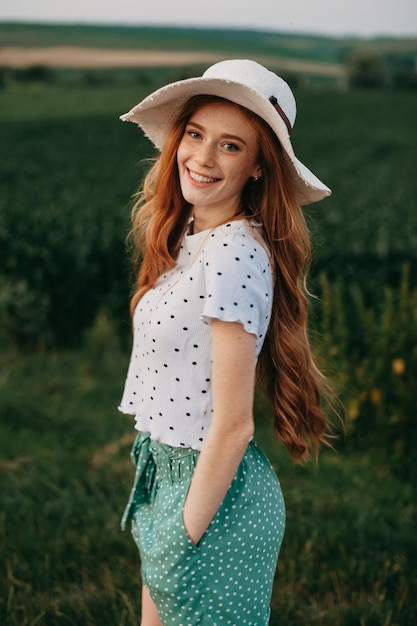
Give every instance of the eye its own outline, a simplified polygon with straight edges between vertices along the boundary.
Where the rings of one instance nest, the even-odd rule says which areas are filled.
[[[194,139],[199,139],[201,138],[201,134],[198,131],[194,130],[187,130],[186,133],[189,136]]]
[[[241,149],[236,144],[227,142],[227,143],[224,144],[226,151],[231,152],[239,151]]]

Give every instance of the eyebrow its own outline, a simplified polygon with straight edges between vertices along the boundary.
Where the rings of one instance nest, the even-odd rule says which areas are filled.
[[[222,138],[227,139],[232,139],[240,142],[246,146],[247,145],[246,143],[241,137],[225,133],[226,134],[222,134]],[[190,119],[186,126],[190,125],[194,126],[200,130],[205,130],[205,127],[191,120]]]

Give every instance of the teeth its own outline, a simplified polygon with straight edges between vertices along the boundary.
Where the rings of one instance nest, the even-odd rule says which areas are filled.
[[[215,182],[219,179],[215,178],[209,178],[198,174],[190,170],[189,173],[190,173],[190,177],[197,182],[206,183],[210,183]]]

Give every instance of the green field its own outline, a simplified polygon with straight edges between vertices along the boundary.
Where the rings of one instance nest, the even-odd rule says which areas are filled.
[[[130,198],[142,174],[141,160],[153,154],[150,145],[131,124],[122,124],[117,118],[173,70],[159,70],[148,85],[15,85],[0,92],[0,483],[2,498],[0,518],[0,623],[9,626],[119,626],[137,624],[141,602],[137,552],[128,533],[120,533],[119,520],[133,476],[128,455],[133,435],[131,422],[116,412],[131,347],[127,307],[130,279],[125,240],[129,225]],[[318,466],[294,467],[283,449],[272,441],[268,410],[260,398],[257,403],[257,437],[277,469],[287,501],[288,523],[274,588],[272,626],[412,626],[417,622],[415,529],[417,520],[414,456],[417,374],[417,199],[416,188],[417,132],[415,121],[417,95],[413,92],[298,90],[299,114],[294,133],[295,152],[334,190],[331,198],[306,210],[314,236],[315,257],[310,287],[320,296],[312,309],[312,332],[318,351],[346,409],[347,436],[339,439],[335,452],[324,453]]]
[[[288,34],[281,32],[228,29],[203,29],[143,26],[132,26],[69,24],[0,23],[0,40],[3,46],[41,47],[56,46],[82,46],[120,49],[129,48],[159,50],[202,50],[236,52],[250,55],[257,54],[282,55],[297,58],[321,61],[341,62],[349,52],[360,47],[383,53],[406,54],[414,54],[417,50],[417,39],[376,38],[370,39],[331,37],[303,34]]]
[[[368,55],[378,55],[390,70],[414,68],[417,51],[417,38],[402,39],[385,37],[372,38],[342,37],[330,37],[303,33],[297,34],[281,32],[231,29],[204,29],[173,27],[69,24],[45,24],[0,22],[0,41],[2,46],[33,47],[74,46],[114,49],[205,51],[225,53],[229,56],[252,58],[266,56],[273,62],[274,57],[287,57],[294,59],[341,64],[346,63],[351,55],[359,52]]]
[[[137,624],[140,604],[139,562],[130,533],[120,533],[119,524],[133,474],[128,455],[133,435],[130,421],[116,412],[127,362],[127,352],[119,350],[112,326],[102,317],[89,335],[83,352],[31,357],[11,356],[2,359],[3,368],[0,412],[0,474],[2,502],[0,550],[2,555],[0,621],[6,626],[42,625],[109,626]],[[417,616],[417,606],[413,588],[416,584],[415,489],[410,482],[394,477],[385,461],[356,451],[323,454],[318,466],[294,467],[284,450],[274,444],[268,419],[259,407],[257,415],[257,437],[276,467],[285,495],[288,514],[286,533],[276,576],[271,624],[341,626],[412,626]]]

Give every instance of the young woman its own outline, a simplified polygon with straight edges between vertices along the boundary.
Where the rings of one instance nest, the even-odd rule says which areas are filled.
[[[252,60],[231,60],[212,65],[202,77],[176,82],[156,91],[121,118],[137,123],[161,152],[145,180],[144,189],[133,211],[133,236],[141,263],[132,304],[134,344],[120,411],[135,416],[138,435],[132,452],[137,474],[122,524],[131,519],[133,537],[140,551],[143,585],[141,626],[218,626],[223,624],[259,626],[268,624],[273,579],[285,524],[285,509],[279,482],[268,460],[254,441],[253,403],[256,373],[272,399],[275,431],[296,461],[306,457],[311,449],[316,452],[325,437],[325,417],[320,406],[322,378],[313,361],[306,333],[307,303],[304,287],[310,256],[309,237],[300,205],[323,199],[331,191],[295,158],[289,136],[295,119],[296,107],[291,90],[283,80]]]

